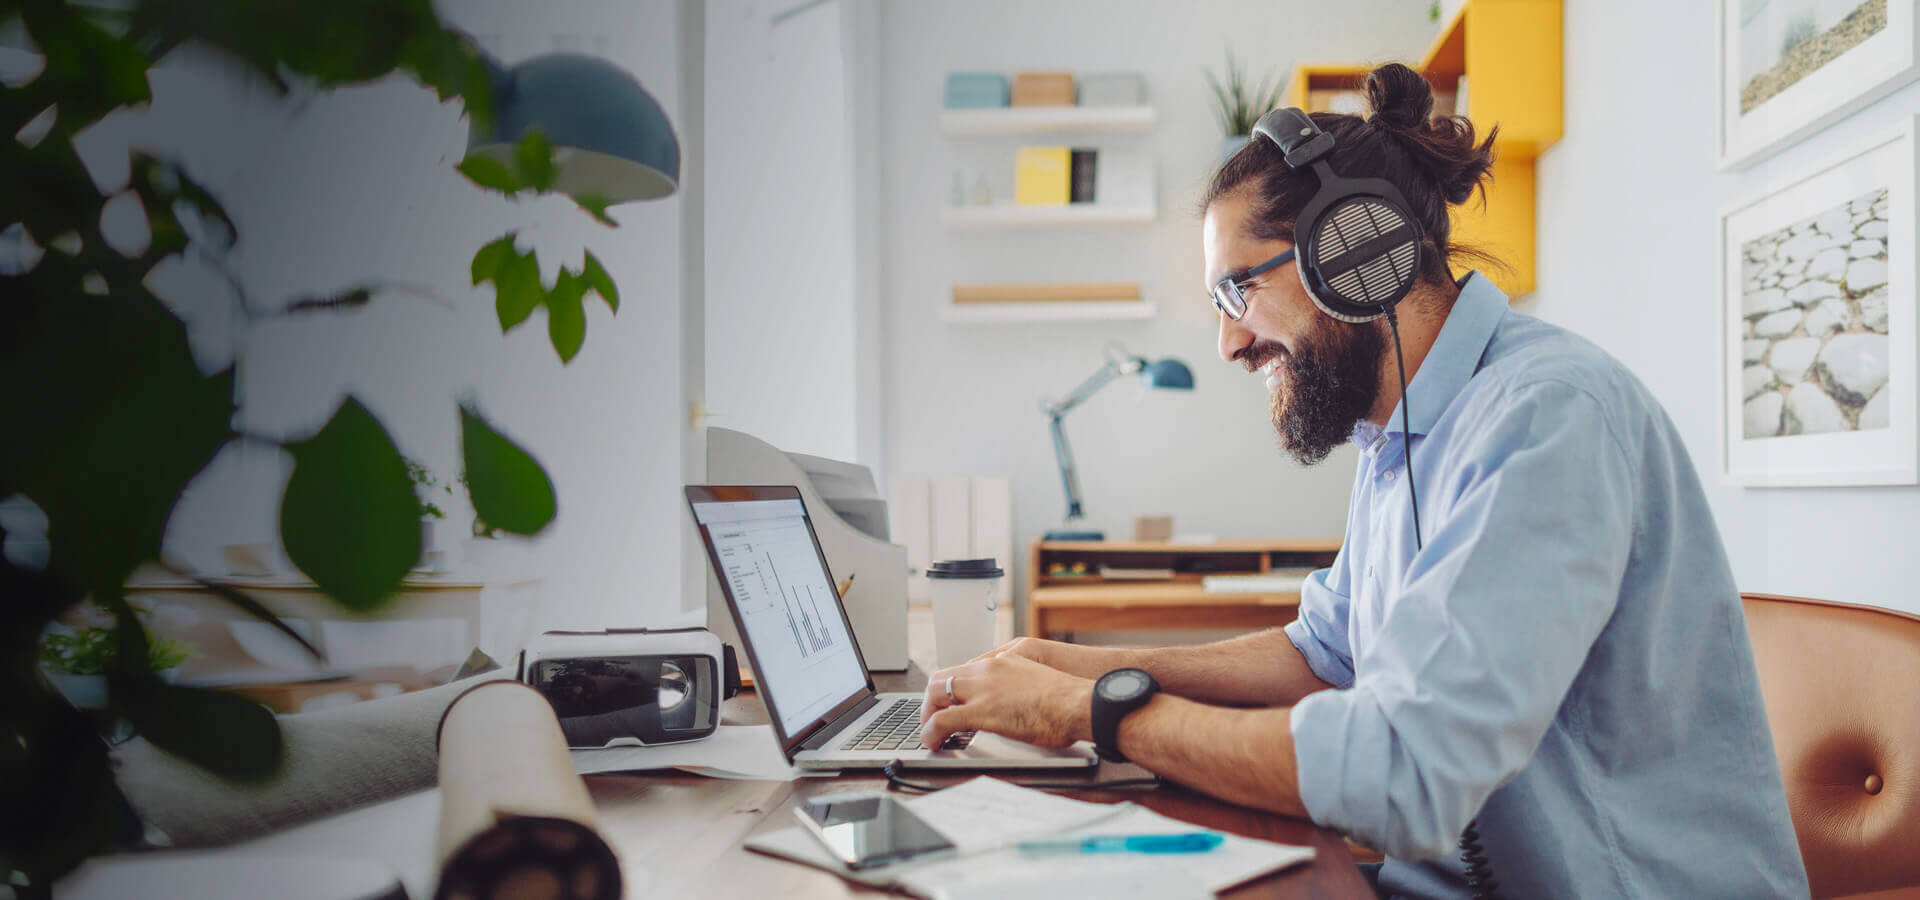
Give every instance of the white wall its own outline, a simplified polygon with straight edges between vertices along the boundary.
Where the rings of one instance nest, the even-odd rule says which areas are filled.
[[[470,396],[497,426],[539,458],[558,490],[559,514],[524,566],[545,578],[536,625],[563,622],[663,624],[683,618],[683,578],[681,517],[683,396],[698,394],[682,364],[681,199],[615,206],[619,229],[599,227],[558,198],[521,204],[479,191],[451,169],[463,154],[466,128],[455,110],[406,78],[312,97],[296,114],[259,92],[227,88],[210,68],[185,65],[155,78],[157,102],[146,135],[182,152],[227,203],[243,232],[234,267],[257,301],[265,305],[369,280],[417,285],[421,292],[385,292],[363,313],[261,323],[245,339],[243,428],[292,438],[313,432],[350,391],[384,422],[403,452],[449,478],[460,470],[456,399]],[[509,62],[561,48],[602,55],[633,72],[678,123],[681,97],[675,0],[531,6],[499,0],[460,0],[441,10]],[[618,316],[590,299],[586,343],[570,366],[558,362],[541,312],[508,336],[500,335],[489,290],[469,287],[468,260],[481,244],[516,227],[538,254],[547,279],[588,247],[604,262],[623,293]],[[193,487],[168,533],[170,549],[217,574],[220,544],[272,540],[286,459],[270,453],[225,455]],[[223,300],[202,272],[174,275],[195,322],[205,324],[211,354],[220,353]],[[461,500],[448,513],[459,532],[472,516]]]
[[[1724,205],[1796,179],[1797,174],[1920,109],[1920,84],[1911,85],[1743,173],[1721,174],[1714,166],[1715,93],[1713,4],[1622,0],[1614,2],[1569,2],[1566,9],[1565,136],[1538,164],[1539,290],[1516,307],[1587,335],[1618,356],[1651,387],[1679,427],[1709,493],[1741,590],[1794,594],[1920,611],[1920,557],[1908,551],[1920,526],[1920,488],[1748,488],[1720,483],[1716,431],[1721,413],[1717,377],[1718,302],[1715,285],[1717,211]]]
[[[705,42],[707,185],[705,196],[706,398],[713,425],[745,431],[786,450],[854,460],[862,448],[856,419],[860,349],[856,305],[853,145],[841,3],[818,5],[775,25],[772,17],[801,4],[799,0],[708,0]]]
[[[1304,470],[1281,453],[1267,417],[1267,393],[1259,379],[1217,359],[1214,313],[1205,300],[1197,202],[1215,163],[1220,132],[1202,71],[1220,71],[1227,48],[1258,74],[1269,69],[1278,76],[1303,62],[1417,57],[1435,30],[1422,4],[1385,0],[1333,4],[1318,0],[1203,3],[993,0],[961,4],[899,3],[881,6],[881,136],[882,154],[887,463],[892,472],[1009,474],[1013,483],[1016,558],[1031,539],[1059,522],[1065,506],[1039,401],[1065,393],[1102,364],[1104,345],[1116,339],[1143,356],[1179,356],[1195,370],[1196,392],[1142,394],[1136,384],[1115,384],[1067,418],[1089,518],[1115,536],[1129,536],[1133,515],[1172,513],[1177,531],[1232,536],[1338,536],[1343,530],[1354,455],[1344,448],[1318,467]],[[1014,146],[1052,141],[1048,136],[986,141],[943,136],[936,124],[946,72],[1035,70],[1142,72],[1159,121],[1150,135],[1107,137],[1112,148],[1146,150],[1156,161],[1160,216],[1151,226],[960,232],[939,225],[954,166],[982,167],[998,159],[996,194],[1007,198]],[[1161,313],[1152,321],[1010,325],[949,325],[938,318],[955,282],[1136,280]]]

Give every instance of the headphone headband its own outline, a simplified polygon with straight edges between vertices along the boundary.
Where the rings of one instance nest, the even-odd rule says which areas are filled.
[[[1322,130],[1299,108],[1286,107],[1272,110],[1262,116],[1252,128],[1253,137],[1265,136],[1280,149],[1287,164],[1294,169],[1300,169],[1324,157],[1333,150],[1334,139]]]

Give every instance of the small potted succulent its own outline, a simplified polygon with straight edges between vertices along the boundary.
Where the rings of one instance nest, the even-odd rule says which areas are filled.
[[[114,662],[118,643],[115,629],[108,618],[105,623],[84,624],[78,627],[55,625],[42,635],[39,658],[43,673],[76,708],[86,710],[105,708],[107,698],[106,671]],[[194,647],[181,641],[155,638],[148,635],[148,664],[150,669],[170,683],[177,674],[178,667],[192,655]]]
[[[1210,71],[1205,73],[1216,100],[1216,112],[1225,133],[1218,148],[1220,162],[1224,162],[1248,142],[1254,125],[1262,115],[1278,106],[1285,86],[1284,80],[1277,80],[1269,73],[1257,85],[1250,82],[1229,51],[1226,60],[1226,73],[1224,83]]]

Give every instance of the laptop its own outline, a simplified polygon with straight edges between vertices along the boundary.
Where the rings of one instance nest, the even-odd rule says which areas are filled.
[[[957,734],[938,750],[920,746],[921,693],[877,693],[798,488],[791,486],[686,486],[685,494],[754,673],[775,733],[789,762],[800,769],[878,769],[897,759],[907,767],[949,769],[1078,769],[1098,766],[1098,758],[1088,743],[1053,750],[985,732]]]

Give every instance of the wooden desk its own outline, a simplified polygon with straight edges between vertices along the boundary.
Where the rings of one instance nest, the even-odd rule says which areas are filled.
[[[816,794],[858,787],[885,788],[881,776],[805,778],[793,782],[727,781],[682,774],[592,775],[586,779],[597,806],[602,831],[621,856],[629,897],[788,897],[829,898],[888,895],[844,881],[828,873],[746,850],[741,843],[750,836],[794,826],[793,806]],[[1315,861],[1245,884],[1223,896],[1235,898],[1274,897],[1374,897],[1338,834],[1304,821],[1241,808],[1175,787],[1101,790],[1092,782],[1087,790],[1067,793],[1077,799],[1099,802],[1132,801],[1171,817],[1235,834],[1316,848]],[[766,722],[764,707],[755,695],[744,693],[727,704],[725,718],[730,723]],[[916,668],[904,674],[875,676],[881,690],[919,689],[926,677]],[[1108,767],[1098,777],[1107,780],[1140,776],[1138,768]],[[1058,773],[1042,775],[1008,774],[1006,780],[1061,780]],[[931,782],[957,783],[974,775],[925,776]]]
[[[1025,634],[1051,639],[1073,631],[1216,629],[1256,629],[1284,625],[1295,617],[1299,601],[1298,592],[1208,593],[1201,582],[1207,574],[1269,574],[1280,568],[1312,569],[1331,564],[1341,545],[1337,539],[1248,539],[1198,544],[1126,541],[1070,542],[1035,540],[1028,569]],[[1101,567],[1171,570],[1171,577],[1152,581],[1111,579],[1099,575]],[[1056,563],[1084,565],[1087,575],[1052,575]]]

